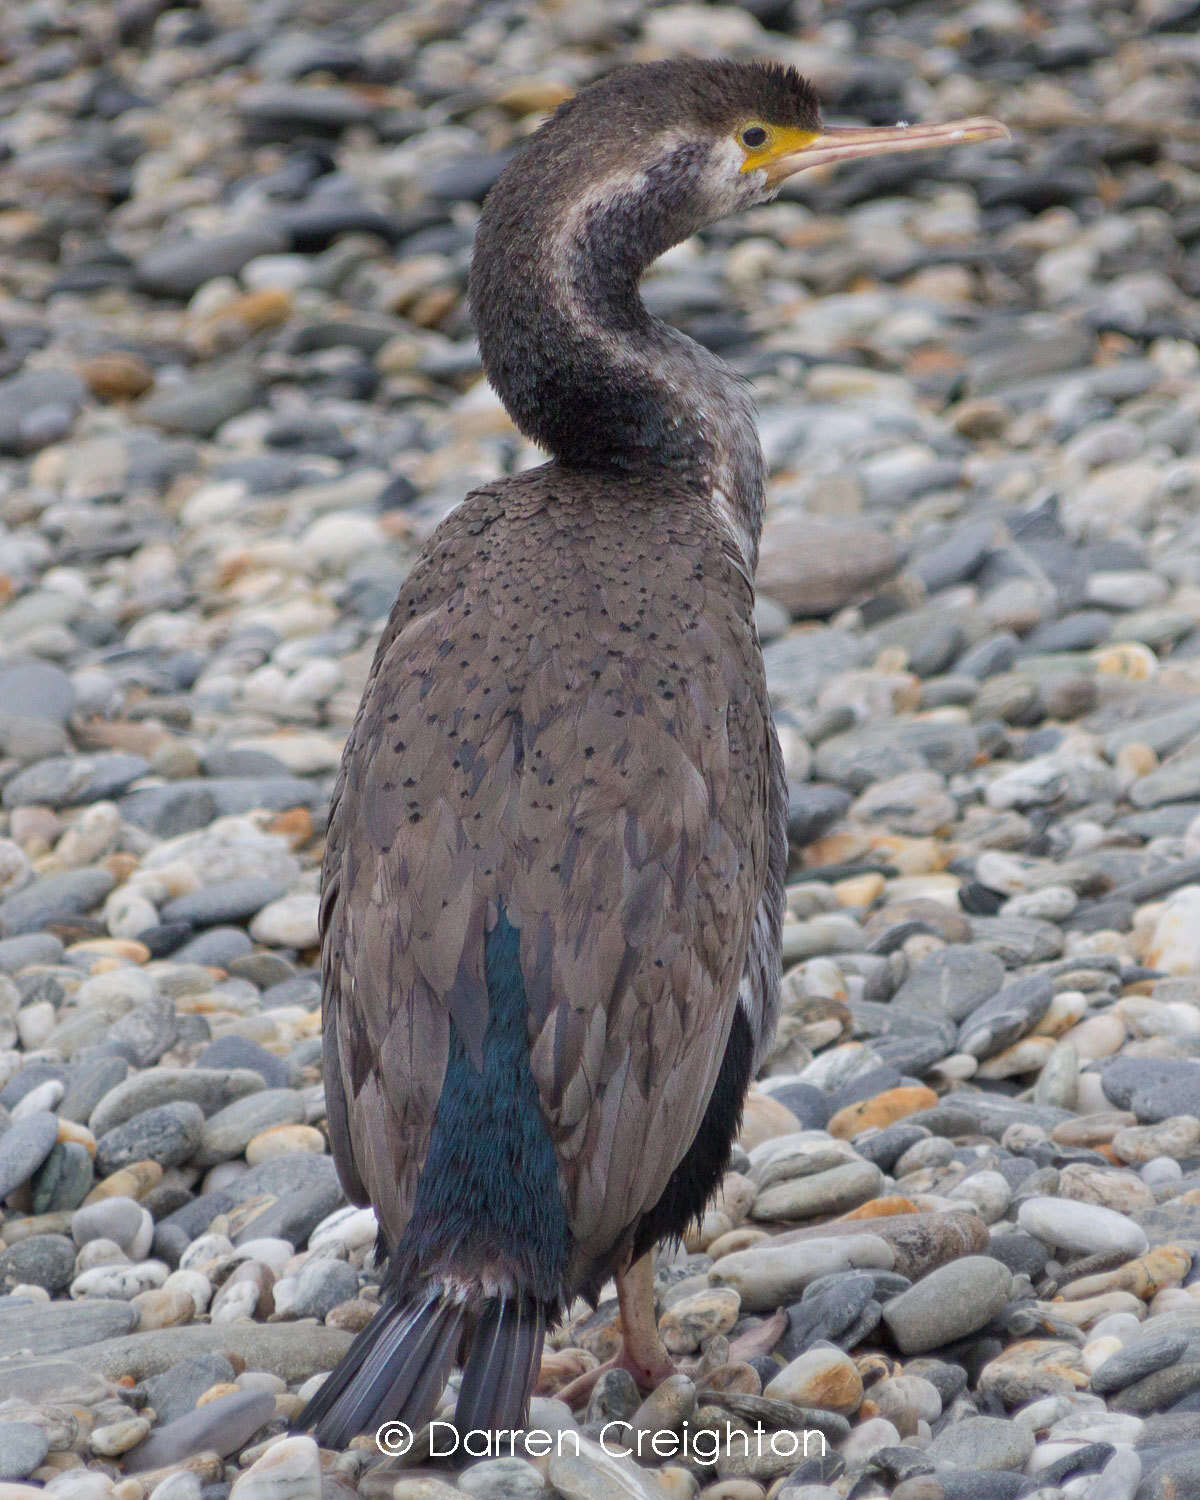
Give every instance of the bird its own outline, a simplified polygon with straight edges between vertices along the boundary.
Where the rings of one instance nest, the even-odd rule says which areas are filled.
[[[323,1071],[330,1147],[348,1200],[376,1210],[383,1301],[298,1419],[328,1448],[390,1420],[418,1427],[436,1411],[456,1362],[462,1370],[454,1417],[458,1430],[515,1431],[526,1419],[547,1332],[581,1296],[593,1302],[615,1277],[625,1366],[647,1390],[674,1369],[654,1323],[653,1250],[699,1217],[726,1170],[748,1088],[770,1045],[779,1007],[788,796],[754,621],[754,577],[764,505],[764,467],[750,386],[709,351],[650,314],[637,291],[642,272],[667,249],[730,213],[771,200],[788,177],[811,166],[1007,135],[994,120],[872,128],[823,127],[813,86],[789,65],[677,59],[623,66],[568,98],[523,144],[486,196],[474,244],[468,296],[485,374],[519,430],[548,454],[547,462],[475,488],[434,530],[402,587],[381,636],[335,784],[322,868]]]

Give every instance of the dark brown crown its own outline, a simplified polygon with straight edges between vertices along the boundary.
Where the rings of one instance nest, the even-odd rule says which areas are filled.
[[[721,60],[681,59],[621,67],[562,104],[543,130],[557,132],[564,125],[578,127],[603,118],[606,134],[615,127],[649,130],[696,125],[712,131],[731,129],[749,117],[774,125],[811,129],[819,128],[819,105],[812,85],[790,66],[767,61],[737,62]]]

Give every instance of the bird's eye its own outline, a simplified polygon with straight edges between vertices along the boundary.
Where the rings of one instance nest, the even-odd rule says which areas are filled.
[[[757,125],[744,128],[740,134],[741,144],[750,149],[757,149],[763,146],[768,138],[766,129]]]

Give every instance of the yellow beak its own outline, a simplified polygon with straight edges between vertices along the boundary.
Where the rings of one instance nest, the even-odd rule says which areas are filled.
[[[885,127],[828,127],[809,137],[805,145],[781,140],[776,150],[753,164],[765,168],[771,186],[801,171],[812,167],[864,157],[921,150],[993,139],[1009,140],[1010,131],[1000,122],[984,116],[937,124],[898,125]]]

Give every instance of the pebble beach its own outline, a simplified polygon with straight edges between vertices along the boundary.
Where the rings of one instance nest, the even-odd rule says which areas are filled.
[[[29,0],[0,7],[0,1500],[1086,1500],[1200,1500],[1200,5],[1193,0],[780,3],[646,5],[632,0],[200,0]],[[483,381],[464,297],[473,231],[486,190],[549,109],[619,63],[690,54],[783,60],[813,79],[831,122],[879,124],[993,114],[1014,139],[801,174],[780,198],[669,251],[643,283],[647,307],[718,353],[754,385],[770,477],[757,618],[788,776],[790,853],[783,1015],[719,1196],[683,1246],[659,1253],[658,1326],[681,1370],[648,1396],[615,1370],[573,1411],[556,1393],[617,1349],[615,1297],[576,1306],[548,1343],[529,1423],[549,1440],[476,1456],[438,1452],[435,1429],[389,1453],[368,1433],[334,1453],[289,1427],[380,1301],[373,1212],[346,1204],[329,1151],[321,1073],[318,881],[332,779],[389,605],[429,533],[470,488],[541,461]]]

